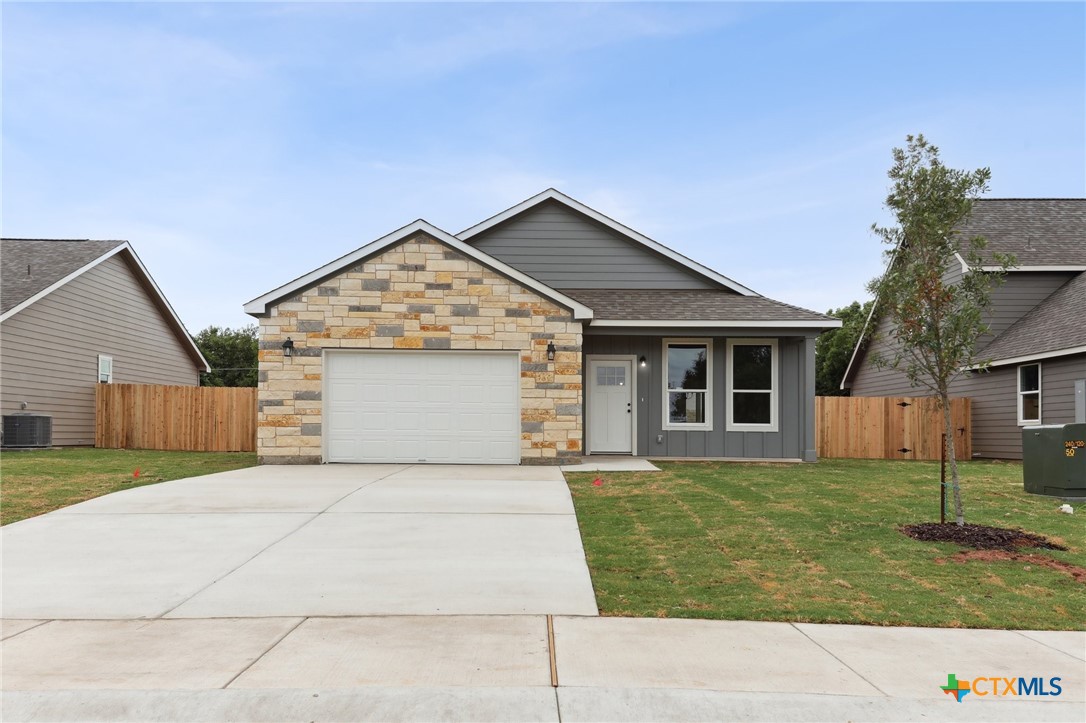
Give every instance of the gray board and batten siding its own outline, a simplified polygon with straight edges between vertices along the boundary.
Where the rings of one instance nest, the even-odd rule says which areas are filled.
[[[53,444],[57,446],[94,445],[95,387],[98,377],[98,354],[113,357],[114,383],[136,383],[198,385],[198,367],[167,321],[123,254],[116,254],[28,306],[0,324],[0,408],[4,415],[25,411],[53,416]]]
[[[553,288],[564,289],[716,289],[720,286],[589,218],[554,201],[547,201],[471,238],[471,245]]]
[[[586,359],[591,355],[631,355],[636,358],[645,357],[647,363],[644,368],[635,365],[637,403],[636,455],[652,457],[693,457],[764,458],[815,461],[814,394],[804,392],[805,379],[813,386],[814,374],[814,336],[776,336],[745,329],[729,335],[733,338],[764,337],[778,339],[778,432],[726,431],[726,360],[727,337],[688,329],[681,334],[652,331],[636,334],[585,333],[583,349]],[[712,399],[713,430],[663,430],[663,338],[678,336],[689,338],[713,337]]]

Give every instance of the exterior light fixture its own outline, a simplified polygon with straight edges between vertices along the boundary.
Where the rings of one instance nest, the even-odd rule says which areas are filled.
[[[643,368],[647,367],[647,360],[646,358],[643,354],[639,359],[639,366]]]
[[[547,346],[547,357],[548,361],[554,361],[556,352],[556,348],[553,342],[549,342]]]
[[[284,357],[291,357],[292,355],[294,344],[291,338],[289,337],[283,342],[282,346]]]

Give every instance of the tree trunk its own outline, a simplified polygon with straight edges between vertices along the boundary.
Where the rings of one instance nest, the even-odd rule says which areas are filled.
[[[961,495],[959,475],[956,457],[955,442],[955,431],[952,425],[952,416],[949,395],[943,392],[940,397],[944,413],[944,427],[946,435],[947,454],[951,469],[952,485],[956,522],[958,526],[964,526],[964,514]]]

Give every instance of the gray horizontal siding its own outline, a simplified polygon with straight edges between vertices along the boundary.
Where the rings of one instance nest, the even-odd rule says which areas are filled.
[[[977,344],[981,351],[994,338],[1043,301],[1072,277],[1074,273],[1046,272],[1041,273],[1025,272],[1016,272],[1005,275],[1005,283],[992,290],[992,305],[986,318],[993,334],[983,336]],[[874,338],[863,358],[858,360],[859,366],[855,372],[851,389],[854,396],[889,396],[919,394],[925,393],[923,387],[912,387],[903,373],[892,369],[876,369],[869,361],[878,352],[888,359],[899,345],[887,335],[891,327],[884,319],[877,324]],[[954,266],[944,279],[949,282],[961,277],[960,266]]]
[[[4,415],[21,411],[21,402],[28,402],[26,411],[52,415],[55,446],[94,444],[94,389],[97,379],[98,354],[114,357],[114,383],[143,383],[193,385],[198,384],[198,368],[126,261],[116,255],[0,324],[0,409]]]
[[[600,224],[556,203],[544,203],[471,239],[473,246],[555,288],[709,289],[717,286],[679,265],[636,244]]]
[[[991,333],[982,338],[979,348],[983,349],[992,340],[1033,309],[1069,280],[1074,277],[1075,273],[1053,272],[1015,272],[1006,274],[1003,283],[992,291],[992,304],[987,317]]]
[[[647,367],[637,369],[637,416],[636,447],[638,456],[696,457],[803,458],[804,448],[814,448],[813,440],[805,440],[805,403],[813,404],[813,380],[810,385],[811,398],[805,401],[804,380],[805,369],[803,340],[789,337],[778,339],[779,366],[778,432],[726,432],[726,411],[726,338],[716,337],[713,343],[712,394],[714,429],[710,431],[663,430],[663,336],[624,336],[592,335],[584,338],[584,355],[602,354],[646,356]],[[657,435],[663,435],[663,442],[657,442]]]

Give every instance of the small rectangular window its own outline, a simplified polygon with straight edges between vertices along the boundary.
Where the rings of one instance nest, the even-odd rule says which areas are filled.
[[[98,381],[101,383],[112,383],[113,375],[113,360],[111,356],[98,355]]]
[[[1036,363],[1018,366],[1018,425],[1040,424],[1042,416],[1041,409],[1041,363]]]
[[[727,429],[734,431],[777,431],[777,339],[730,339],[727,345],[726,377],[727,387]]]
[[[712,391],[711,387],[712,371],[712,356],[711,339],[664,339],[665,376],[664,395],[664,429],[712,429],[711,409]]]

